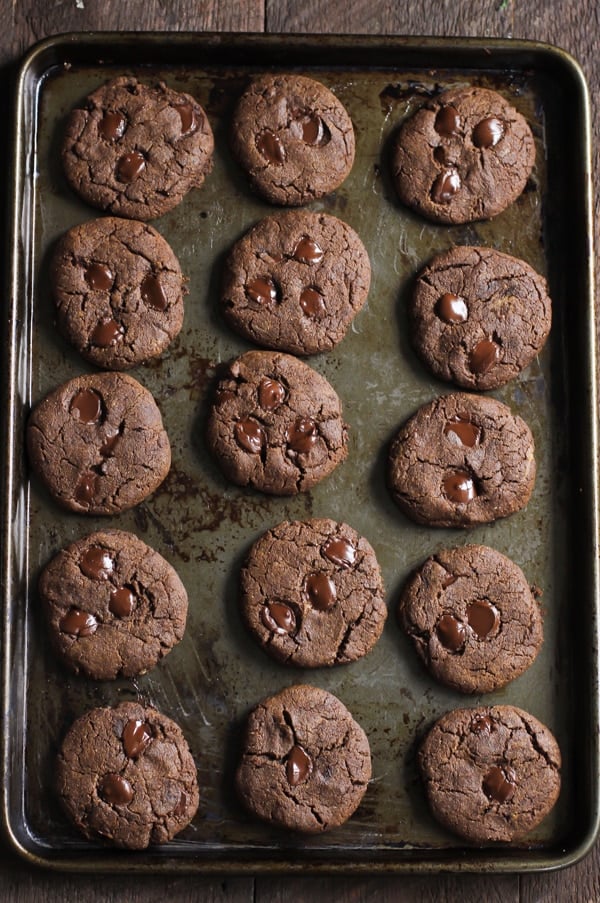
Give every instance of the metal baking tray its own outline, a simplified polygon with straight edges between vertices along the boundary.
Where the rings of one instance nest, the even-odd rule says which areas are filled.
[[[598,563],[596,406],[588,97],[582,73],[573,59],[553,47],[517,41],[427,38],[97,33],[52,37],[30,50],[16,75],[5,344],[2,363],[5,434],[2,468],[3,707],[2,817],[11,844],[30,862],[62,869],[95,871],[290,872],[525,871],[566,865],[579,859],[592,845],[598,826]],[[132,372],[157,398],[173,447],[173,468],[161,489],[135,510],[106,520],[59,511],[29,472],[22,445],[29,407],[56,384],[91,369],[57,334],[48,285],[48,258],[55,239],[68,227],[99,215],[72,195],[62,175],[58,151],[64,119],[71,107],[108,78],[129,73],[191,92],[204,104],[216,135],[215,167],[205,185],[154,224],[173,246],[190,281],[183,332],[161,359]],[[271,498],[227,484],[204,447],[203,428],[207,397],[217,366],[251,347],[225,327],[216,303],[223,256],[233,241],[273,208],[253,196],[228,151],[227,132],[232,105],[251,74],[270,70],[306,72],[330,86],[346,106],[356,126],[357,154],[352,172],[338,192],[309,206],[341,216],[359,232],[370,254],[374,275],[367,305],[338,349],[309,360],[339,390],[350,427],[350,458],[313,492],[291,499]],[[420,365],[407,342],[405,308],[414,274],[433,254],[457,244],[484,244],[524,258],[548,277],[555,310],[551,337],[543,352],[521,377],[493,394],[526,419],[534,433],[539,468],[536,486],[528,509],[496,524],[463,531],[418,527],[401,516],[385,489],[384,466],[387,444],[401,422],[421,404],[452,388],[435,380]],[[348,521],[373,543],[383,570],[390,613],[382,638],[369,657],[331,670],[302,671],[273,663],[244,632],[237,610],[237,577],[241,559],[257,535],[282,519],[327,516]],[[133,681],[95,682],[67,674],[49,649],[35,588],[39,570],[61,546],[106,525],[133,531],[173,562],[190,594],[189,622],[183,642],[152,672]],[[152,704],[182,724],[198,766],[202,803],[193,824],[167,846],[133,854],[86,842],[64,819],[52,788],[54,755],[69,724],[90,707],[130,699]],[[441,547],[470,542],[489,544],[514,559],[542,591],[546,641],[535,665],[511,685],[486,697],[468,698],[441,687],[423,670],[394,618],[400,588],[412,568]],[[563,790],[554,812],[525,840],[510,845],[473,848],[439,828],[428,812],[415,767],[415,745],[433,719],[452,708],[487,703],[513,703],[531,712],[554,730],[564,755]],[[369,734],[374,776],[358,812],[345,826],[322,836],[303,838],[265,826],[244,813],[230,788],[243,718],[259,699],[295,682],[310,682],[338,695]],[[532,124],[538,163],[521,199],[494,220],[464,226],[433,225],[404,209],[395,198],[387,170],[390,139],[403,118],[430,94],[463,83],[494,87],[510,98]]]

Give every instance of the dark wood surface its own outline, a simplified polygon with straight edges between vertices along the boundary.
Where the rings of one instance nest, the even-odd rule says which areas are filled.
[[[414,3],[373,0],[243,0],[220,2],[216,0],[0,0],[0,72],[5,84],[9,68],[32,43],[48,35],[68,31],[133,29],[137,30],[248,31],[325,33],[420,34],[490,36],[534,39],[561,46],[578,58],[589,81],[593,106],[596,248],[598,243],[598,173],[600,128],[598,107],[594,102],[600,91],[600,3],[596,0],[423,0]],[[66,876],[33,870],[0,845],[0,900],[10,903],[32,903],[61,901],[95,903],[126,901],[145,903],[196,901],[232,903],[287,903],[297,901],[360,903],[376,899],[382,903],[394,901],[488,903],[555,903],[562,900],[590,903],[600,900],[600,843],[580,864],[561,872],[535,875],[403,877],[393,878],[232,878],[214,879],[182,878]],[[6,90],[0,108],[4,111]]]

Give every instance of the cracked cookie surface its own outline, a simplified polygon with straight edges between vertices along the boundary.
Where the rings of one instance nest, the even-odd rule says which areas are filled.
[[[107,530],[94,532],[63,549],[46,565],[39,578],[39,593],[46,616],[53,647],[63,662],[73,671],[94,679],[113,679],[120,676],[129,678],[147,672],[179,642],[184,634],[188,605],[187,593],[175,570],[161,555],[132,534],[122,531]]]
[[[292,495],[309,489],[329,475],[347,456],[347,427],[343,420],[340,399],[328,381],[305,363],[290,355],[275,352],[257,351],[246,353],[229,364],[227,372],[217,385],[207,424],[207,442],[226,477],[238,485],[249,486],[272,495]]]
[[[435,257],[418,276],[409,312],[413,346],[422,359],[435,375],[463,387],[487,390],[500,386],[517,376],[543,348],[551,327],[551,305],[545,279],[524,261],[488,248],[460,246]]]
[[[59,324],[62,332],[84,358],[105,369],[127,369],[162,353],[180,331],[183,321],[184,282],[179,262],[166,240],[149,224],[112,217],[104,217],[74,227],[63,235],[56,246],[51,263],[51,280]]]
[[[432,813],[448,829],[475,843],[495,841],[508,842],[525,834],[537,826],[553,807],[559,795],[561,758],[559,747],[550,730],[530,714],[515,707],[505,705],[453,710],[438,720],[427,735],[418,752],[418,764]]]
[[[322,518],[305,521],[282,522],[262,535],[251,548],[241,572],[241,612],[247,627],[267,653],[283,663],[305,667],[327,666],[353,661],[367,654],[379,639],[387,616],[382,578],[374,551],[370,544],[349,525]]]
[[[162,423],[161,414],[150,392],[134,379],[124,373],[98,373],[72,379],[51,392],[32,410],[27,427],[27,445],[30,463],[56,502],[66,509],[80,513],[111,515],[135,506],[153,492],[161,483],[169,471],[171,460],[170,444]]]
[[[417,653],[433,676],[448,686],[466,693],[485,693],[503,686],[524,672],[534,661],[542,644],[543,630],[540,609],[521,569],[511,560],[496,550],[484,546],[469,545],[459,548],[442,550],[431,557],[412,574],[404,587],[399,607],[399,616],[402,627],[412,640]]]
[[[249,810],[260,818],[279,826],[305,833],[317,833],[337,827],[347,820],[359,806],[371,776],[371,761],[369,745],[366,735],[339,699],[324,690],[305,685],[295,685],[263,701],[249,714],[241,758],[236,774],[236,785],[240,798]]]
[[[405,514],[417,522],[434,526],[463,527],[490,522],[518,511],[527,504],[535,481],[534,441],[529,427],[504,404],[491,398],[453,392],[422,406],[401,428],[390,446],[388,465],[388,484],[394,500]]]
[[[114,708],[97,708],[89,711],[74,722],[64,739],[57,759],[56,787],[65,811],[77,828],[90,840],[106,840],[118,847],[141,850],[151,845],[166,843],[189,824],[197,811],[199,799],[196,765],[182,732],[176,723],[152,708],[126,701]]]
[[[272,203],[289,206],[302,205],[333,191],[344,181],[354,163],[355,143],[352,122],[342,103],[326,86],[315,80],[304,76],[282,74],[262,76],[253,80],[238,102],[233,118],[231,133],[231,144],[234,155],[248,176],[254,190]]]
[[[131,77],[119,77],[98,88],[87,97],[85,105],[72,111],[68,117],[62,148],[64,170],[69,184],[87,203],[116,215],[145,221],[162,215],[176,206],[193,187],[200,187],[211,168],[214,145],[212,130],[202,107],[191,95],[174,91],[161,82],[156,85],[146,85]]]
[[[392,153],[392,176],[401,201],[432,221],[459,224],[495,216],[515,201],[524,189],[535,162],[535,144],[528,122],[508,101],[495,91],[475,87],[448,90],[428,101],[401,126]]]
[[[221,299],[225,318],[236,331],[259,345],[300,355],[306,355],[329,350],[342,340],[352,320],[364,305],[369,290],[371,269],[367,253],[359,237],[350,226],[330,214],[291,211],[263,219],[235,244],[226,261]]]

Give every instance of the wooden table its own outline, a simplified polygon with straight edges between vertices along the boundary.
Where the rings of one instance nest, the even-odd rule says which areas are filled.
[[[0,104],[5,108],[10,67],[32,43],[47,36],[65,31],[137,29],[142,30],[239,31],[462,35],[528,38],[559,45],[575,56],[584,68],[594,101],[600,90],[600,5],[598,0],[525,0],[421,0],[415,3],[374,0],[243,0],[221,3],[211,0],[0,0],[0,71],[4,84]],[[536,875],[466,876],[325,879],[321,878],[249,878],[200,879],[192,877],[165,878],[64,876],[33,870],[0,846],[0,899],[9,903],[37,903],[42,900],[96,903],[121,900],[134,901],[227,901],[233,903],[278,903],[285,900],[340,901],[458,901],[465,903],[532,901],[591,903],[600,900],[600,841],[584,862],[562,872]],[[596,247],[600,247],[598,228],[600,133],[600,113],[596,105],[593,114],[596,232]]]

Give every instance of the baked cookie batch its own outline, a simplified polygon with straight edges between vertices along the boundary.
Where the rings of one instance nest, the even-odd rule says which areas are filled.
[[[161,354],[181,329],[187,285],[175,253],[149,221],[172,209],[211,172],[214,140],[205,112],[192,96],[124,76],[96,89],[68,118],[62,148],[64,170],[71,188],[105,215],[66,231],[52,252],[51,275],[58,327],[84,358],[102,370],[64,383],[36,405],[28,421],[27,448],[31,465],[58,505],[76,513],[113,515],[138,504],[156,490],[170,469],[171,453],[159,410],[150,393],[124,371]],[[347,457],[348,433],[339,396],[326,379],[301,358],[335,348],[365,304],[372,276],[368,253],[356,232],[334,215],[292,208],[264,217],[233,245],[223,267],[220,304],[227,325],[259,347],[230,362],[214,387],[205,439],[227,481],[278,497],[309,491]],[[310,668],[353,662],[368,654],[382,633],[388,611],[375,549],[351,525],[325,517],[273,525],[252,545],[239,574],[240,614],[253,640],[280,663]],[[132,534],[109,529],[90,534],[58,552],[42,571],[38,587],[53,647],[67,669],[94,680],[134,677],[156,666],[185,633],[187,592],[170,563]],[[58,757],[56,785],[66,812],[85,836],[135,850],[167,841],[193,820],[200,800],[195,763],[180,727],[152,708],[125,703],[84,713],[70,728]],[[432,257],[416,278],[408,319],[414,351],[434,375],[464,390],[489,391],[516,377],[542,349],[551,327],[551,304],[544,279],[525,262],[490,248],[458,246]],[[465,528],[515,514],[527,504],[535,482],[534,444],[529,426],[490,396],[455,390],[421,407],[399,429],[389,449],[387,480],[391,496],[404,514],[421,525]],[[440,551],[419,566],[406,582],[398,608],[399,621],[434,678],[461,693],[486,693],[503,686],[529,668],[543,643],[538,593],[515,563],[490,547],[469,545]],[[419,746],[418,763],[432,812],[443,825],[471,842],[510,841],[535,827],[554,805],[560,789],[560,751],[547,727],[512,705],[452,710],[434,725]],[[284,828],[311,834],[337,827],[357,810],[372,778],[368,738],[339,698],[301,683],[261,701],[250,713],[235,778],[240,799],[253,815]],[[536,159],[533,138],[526,120],[500,94],[477,86],[446,91],[426,101],[397,131],[390,160],[399,201],[436,223],[464,223],[497,215],[521,195]],[[230,148],[254,191],[272,204],[299,208],[335,190],[351,171],[355,152],[354,125],[332,91],[310,77],[280,74],[254,77],[240,98],[231,121]]]

